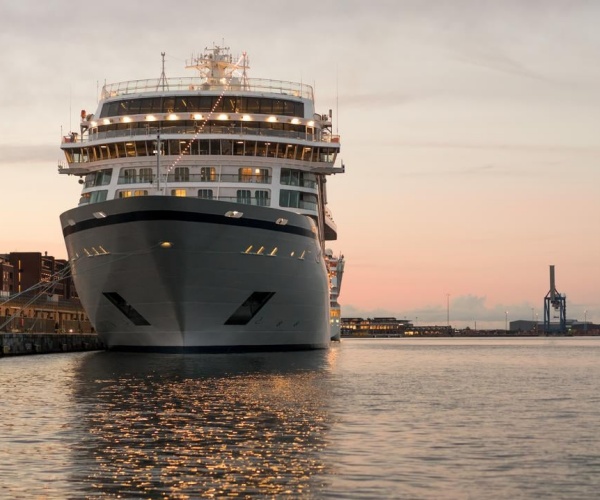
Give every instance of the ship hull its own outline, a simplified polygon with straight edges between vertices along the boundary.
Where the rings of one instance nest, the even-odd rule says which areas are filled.
[[[160,196],[148,196],[115,200],[78,207],[60,215],[75,286],[83,306],[100,337],[109,349],[120,350],[186,352],[319,349],[328,347],[330,341],[328,278],[314,224],[307,216],[276,209],[209,200]]]

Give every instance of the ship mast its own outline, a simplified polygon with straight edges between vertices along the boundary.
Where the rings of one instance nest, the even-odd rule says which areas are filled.
[[[196,69],[205,80],[207,84],[211,86],[220,85],[238,85],[244,90],[249,90],[249,84],[247,74],[247,70],[250,68],[247,53],[244,51],[237,61],[234,60],[229,47],[219,46],[213,44],[212,48],[205,47],[204,53],[196,56],[192,55],[189,62],[186,61],[186,69]]]

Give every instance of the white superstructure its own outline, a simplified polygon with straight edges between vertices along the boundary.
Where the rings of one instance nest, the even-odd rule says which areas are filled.
[[[164,71],[159,79],[130,81],[104,86],[97,110],[93,114],[82,110],[80,131],[63,137],[62,147],[67,159],[58,172],[80,177],[83,188],[78,207],[60,216],[77,292],[91,320],[109,348],[180,351],[245,349],[322,348],[329,343],[329,282],[324,256],[324,241],[337,239],[337,229],[326,207],[326,176],[345,171],[336,165],[340,138],[331,132],[331,113],[315,113],[312,87],[303,84],[248,78],[248,56],[232,57],[228,48],[215,46],[192,58],[186,66],[198,72],[194,77],[166,78]]]

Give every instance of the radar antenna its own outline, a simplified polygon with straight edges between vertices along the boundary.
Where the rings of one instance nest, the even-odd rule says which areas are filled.
[[[211,87],[227,86],[232,87],[238,87],[244,90],[249,90],[249,83],[247,71],[250,67],[247,53],[244,51],[240,57],[235,62],[229,47],[215,45],[211,48],[205,47],[204,52],[196,56],[192,55],[190,61],[186,61],[186,69],[196,69],[207,85]]]

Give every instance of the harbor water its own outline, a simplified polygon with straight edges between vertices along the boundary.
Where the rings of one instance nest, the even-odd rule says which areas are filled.
[[[236,497],[490,499],[598,499],[600,474],[600,338],[522,338],[348,339],[326,351],[254,354],[172,355],[87,352],[0,358],[0,498],[179,498]]]

